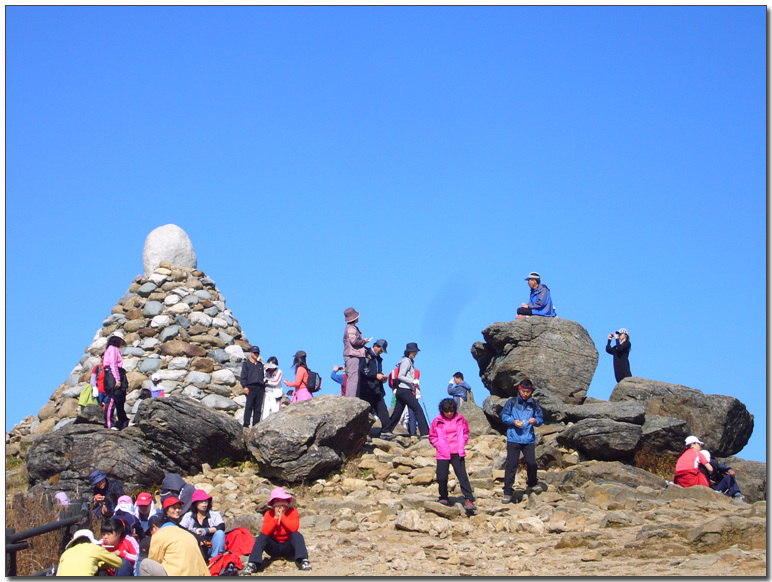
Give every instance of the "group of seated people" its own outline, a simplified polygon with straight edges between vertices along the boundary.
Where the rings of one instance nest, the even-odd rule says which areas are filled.
[[[100,527],[101,539],[96,538],[91,530],[83,529],[76,532],[62,554],[56,576],[92,576],[101,571],[118,576],[210,576],[209,566],[226,550],[225,523],[220,513],[212,509],[212,497],[205,491],[188,484],[177,474],[168,474],[163,480],[159,508],[150,492],[140,492],[135,500],[124,494],[123,484],[99,471],[93,471],[89,477],[93,493],[91,514]],[[299,520],[297,509],[290,507],[293,498],[281,488],[275,488],[271,494],[261,533],[256,540],[248,533],[251,549],[248,566],[243,573],[248,574],[262,570],[264,550],[271,556],[292,556],[300,570],[311,570],[303,536],[298,532]],[[58,503],[63,504],[66,494],[57,494]],[[238,559],[236,569],[242,569]]]
[[[704,443],[697,437],[692,435],[687,437],[685,442],[686,448],[679,458],[676,464],[674,483],[684,487],[689,487],[699,485],[709,487],[730,497],[746,500],[741,493],[735,478],[735,471],[724,463],[720,463],[710,455],[709,451],[703,449]]]

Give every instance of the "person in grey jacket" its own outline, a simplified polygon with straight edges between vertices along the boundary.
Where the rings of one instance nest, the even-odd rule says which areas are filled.
[[[383,428],[381,436],[390,435],[399,420],[406,405],[416,416],[421,437],[428,437],[429,426],[425,416],[415,396],[415,391],[418,387],[418,381],[415,377],[415,370],[413,361],[419,350],[416,342],[407,343],[403,358],[400,362],[398,375],[396,381],[397,386],[395,406],[387,426]]]
[[[359,395],[359,381],[361,361],[365,357],[366,353],[365,348],[372,338],[363,338],[361,333],[356,324],[359,320],[360,315],[353,307],[345,309],[344,314],[346,325],[343,338],[344,349],[343,353],[347,375],[345,397],[355,397]]]

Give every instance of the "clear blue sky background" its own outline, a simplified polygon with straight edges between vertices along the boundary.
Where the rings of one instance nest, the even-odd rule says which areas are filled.
[[[343,310],[352,305],[360,312],[362,333],[390,341],[387,367],[395,365],[406,342],[417,341],[424,396],[432,418],[453,372],[464,371],[480,403],[486,395],[469,349],[489,323],[514,319],[516,307],[528,298],[525,274],[540,270],[561,316],[585,326],[602,353],[588,396],[607,399],[615,385],[611,359],[603,350],[608,332],[625,326],[631,331],[633,374],[739,398],[755,416],[755,433],[740,457],[766,461],[766,7],[237,8],[111,7],[6,7],[6,426],[37,412],[76,364],[106,316],[141,270],[145,237],[157,226],[176,223],[191,236],[201,269],[214,279],[249,339],[288,370],[294,351],[307,350],[310,368],[326,372],[342,359]],[[328,378],[322,392],[339,390]]]

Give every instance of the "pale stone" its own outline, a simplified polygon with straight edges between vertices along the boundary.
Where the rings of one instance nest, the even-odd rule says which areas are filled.
[[[143,253],[143,263],[145,275],[150,275],[164,261],[175,267],[196,269],[197,265],[196,255],[189,237],[184,230],[174,224],[168,224],[157,228],[148,235],[145,242]]]
[[[181,315],[186,314],[190,312],[190,307],[183,302],[178,302],[167,309],[168,312],[175,315]]]
[[[165,327],[169,325],[171,319],[169,315],[161,314],[163,315],[158,315],[152,318],[150,325],[153,328]]]
[[[224,369],[213,372],[211,376],[212,382],[226,385],[231,386],[235,385],[237,381],[235,375],[231,370],[227,369]]]

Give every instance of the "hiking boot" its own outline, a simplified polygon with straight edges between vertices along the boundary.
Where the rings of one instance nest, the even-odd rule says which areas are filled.
[[[529,487],[528,486],[529,491],[535,494],[540,494],[544,492],[545,488],[539,483],[538,483],[533,486]]]
[[[464,506],[465,510],[469,511],[473,511],[477,509],[477,507],[472,500],[468,499],[466,499],[464,503]]]
[[[299,570],[307,571],[312,569],[312,567],[308,559],[297,560],[297,566]]]
[[[242,569],[241,574],[242,576],[246,576],[251,575],[255,573],[263,571],[263,564],[261,563],[250,562]]]
[[[502,499],[501,503],[504,504],[514,503],[514,499],[512,495],[507,495],[505,494]]]
[[[448,499],[447,499],[442,498],[438,500],[438,503],[444,506],[450,506],[450,503]]]

